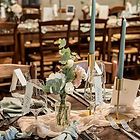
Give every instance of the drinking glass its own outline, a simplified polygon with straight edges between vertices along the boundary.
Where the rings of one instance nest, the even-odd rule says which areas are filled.
[[[44,81],[40,79],[30,79],[28,82],[32,83],[33,87],[33,93],[32,95],[33,101],[31,102],[30,111],[34,116],[35,118],[35,122],[37,125],[38,121],[38,115],[42,112],[43,112],[46,107],[47,100],[44,95],[45,94],[43,89],[44,83]],[[37,136],[37,127],[35,127],[35,131],[34,133],[35,137],[33,138],[38,139],[40,138]],[[43,96],[44,98],[41,97]]]
[[[101,78],[100,80],[101,82],[97,83],[102,85],[98,85],[101,87],[101,91],[99,92],[102,92],[101,95],[102,93],[101,97],[104,97],[102,96],[105,91],[106,76],[105,71],[105,67],[103,61],[96,61],[96,70],[94,67],[93,73],[94,71],[93,76],[92,78],[91,76],[92,80],[90,82],[89,79],[89,69],[88,72],[88,77],[85,85],[84,96],[88,101],[90,105],[90,107],[92,110],[93,108],[95,112],[96,106],[99,105],[95,103],[95,80],[97,80],[97,78]],[[91,91],[92,89],[92,94],[90,93]]]
[[[31,111],[34,115],[37,120],[38,113],[39,114],[41,112],[44,106],[44,99],[41,97],[45,94],[43,90],[44,82],[44,81],[40,79],[30,79],[28,82],[32,83],[33,87],[33,92],[32,96],[33,100],[31,104]]]

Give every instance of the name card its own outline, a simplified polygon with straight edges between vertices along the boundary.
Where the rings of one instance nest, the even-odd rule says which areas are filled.
[[[18,80],[19,80],[22,86],[26,86],[27,82],[21,70],[22,69],[16,69],[13,71],[12,82],[10,88],[10,92],[16,89],[16,87]]]
[[[119,105],[124,106],[132,107],[130,106],[132,106],[137,94],[140,83],[140,81],[137,80],[123,79],[123,87],[121,91],[120,90],[120,94]],[[118,91],[116,89],[116,81],[115,79],[114,85],[112,97],[111,104],[113,105],[117,105],[117,99]]]
[[[33,92],[33,84],[29,82],[27,82],[25,94],[23,102],[23,106],[22,109],[23,115],[30,112],[30,108],[31,100]]]
[[[94,86],[95,90],[95,104],[97,105],[101,105],[99,104],[103,103],[102,91],[103,91],[101,79],[101,76],[95,76],[94,78],[94,82],[95,88]]]

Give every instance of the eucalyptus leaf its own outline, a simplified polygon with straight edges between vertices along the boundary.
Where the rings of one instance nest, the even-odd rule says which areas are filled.
[[[63,38],[60,42],[59,48],[61,49],[62,48],[66,46],[66,40],[64,39]]]
[[[75,72],[73,66],[72,68],[64,67],[63,71],[66,76],[66,82],[70,82],[74,80],[75,78]]]

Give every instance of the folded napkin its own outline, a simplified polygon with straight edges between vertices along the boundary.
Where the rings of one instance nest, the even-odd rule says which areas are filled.
[[[78,134],[77,129],[76,125],[77,127],[77,122],[75,121],[71,123],[69,127],[64,130],[60,135],[52,139],[53,140],[74,140],[78,139],[78,135],[77,132]]]
[[[0,131],[0,140],[14,140],[20,138],[25,138],[31,135],[31,134],[24,133],[20,133],[17,129],[12,126],[10,127],[8,127],[10,128],[5,131]]]
[[[22,115],[22,106],[20,100],[16,98],[8,97],[4,97],[2,101],[0,101],[0,104],[1,108],[3,111],[4,112],[9,113],[7,114],[11,117],[20,116]]]
[[[19,98],[9,97],[4,97],[2,101],[0,101],[0,106],[3,111],[4,112],[9,113],[7,114],[11,117],[20,116],[22,115],[22,104],[20,96]],[[37,106],[43,105],[45,103],[41,100],[32,99],[31,101],[31,105],[34,104]]]

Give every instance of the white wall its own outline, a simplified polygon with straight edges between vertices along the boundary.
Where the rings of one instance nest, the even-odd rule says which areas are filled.
[[[80,17],[79,18],[83,16],[81,10],[83,6],[81,3],[81,1],[83,1],[86,3],[84,4],[89,4],[90,2],[90,0],[65,0],[61,0],[61,6],[64,7],[68,4],[70,4],[75,5],[76,9],[76,17]],[[111,7],[118,5],[123,5],[123,0],[95,0],[100,4],[110,5],[108,6]],[[53,6],[53,4],[57,4],[59,7],[59,0],[39,0],[41,1],[41,5],[42,7],[47,6]],[[130,1],[134,4],[135,4],[137,0],[128,0]]]

